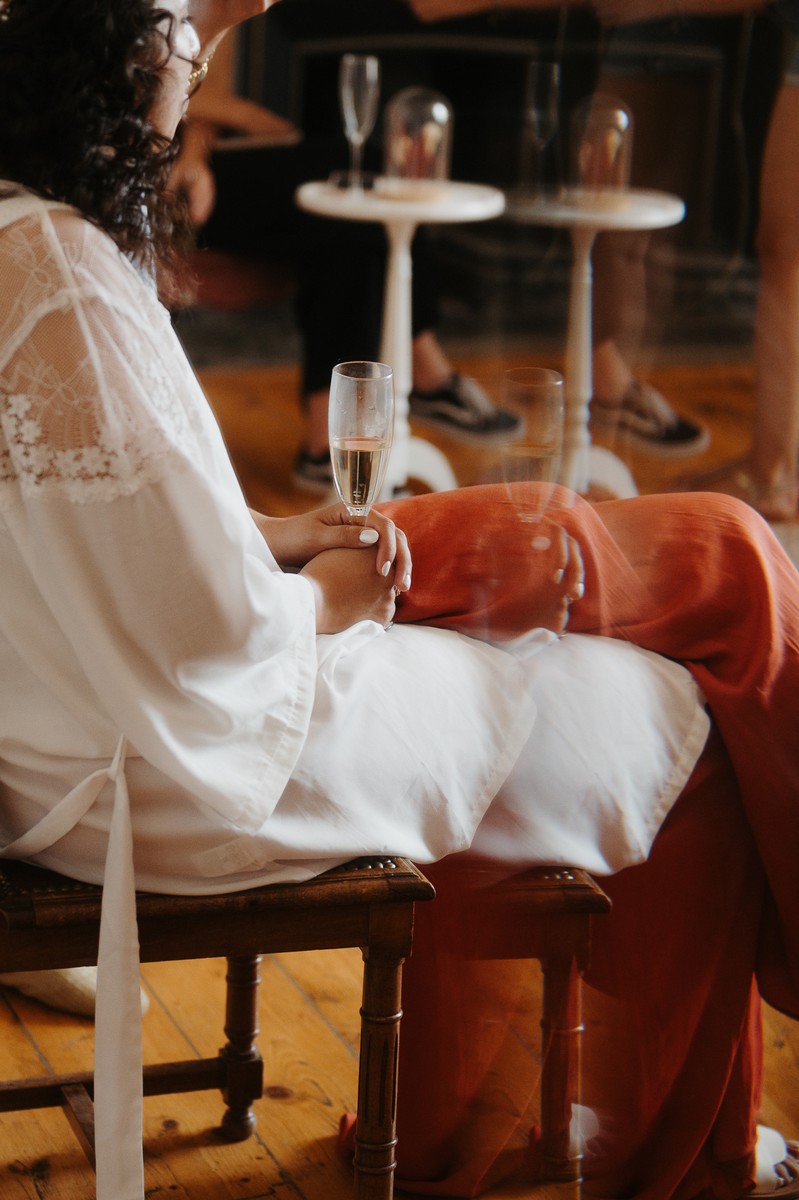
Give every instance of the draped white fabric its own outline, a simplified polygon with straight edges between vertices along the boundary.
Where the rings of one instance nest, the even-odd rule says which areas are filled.
[[[418,630],[383,630],[369,621],[332,638],[316,639],[311,588],[302,577],[282,574],[250,517],[209,407],[172,331],[168,315],[111,241],[75,214],[31,199],[0,203],[0,289],[0,433],[0,554],[6,585],[0,632],[0,664],[7,703],[1,731],[5,840],[20,834],[112,755],[120,733],[125,733],[139,886],[191,892],[271,872],[272,878],[303,877],[357,852],[403,852],[427,860],[467,845],[482,814],[518,755],[533,720],[523,674],[508,655],[470,639]],[[77,829],[39,857],[52,865],[100,880],[113,796],[108,787]],[[312,718],[318,737],[306,738]]]

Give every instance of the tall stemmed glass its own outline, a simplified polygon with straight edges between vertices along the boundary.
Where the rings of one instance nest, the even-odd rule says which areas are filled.
[[[563,376],[555,370],[541,367],[517,367],[504,372],[502,405],[521,418],[523,429],[517,439],[502,448],[502,468],[505,484],[538,484],[538,487],[507,488],[520,521],[530,523],[540,520],[547,506],[559,474],[563,447],[564,415],[565,409]]]
[[[560,64],[553,62],[530,60],[527,66],[523,107],[523,120],[520,163],[520,187],[525,190],[532,188],[537,192],[541,190],[543,178],[543,164],[544,152],[557,131],[559,118]]]
[[[353,361],[337,365],[332,372],[329,406],[329,439],[333,476],[338,495],[347,508],[352,524],[364,524],[372,505],[379,497],[385,475],[393,435],[394,415],[393,369],[386,364],[367,361]]]
[[[364,143],[373,130],[377,114],[380,86],[380,64],[377,57],[370,55],[344,54],[340,60],[339,73],[339,98],[344,129],[350,148],[350,188],[355,191],[363,191],[362,159]]]

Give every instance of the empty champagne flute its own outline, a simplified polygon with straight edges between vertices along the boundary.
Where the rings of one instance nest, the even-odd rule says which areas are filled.
[[[554,62],[531,60],[526,67],[520,170],[520,184],[523,189],[533,187],[535,191],[540,191],[543,180],[543,153],[557,131],[559,119],[560,65]]]
[[[364,524],[371,507],[379,497],[385,475],[392,440],[394,420],[393,369],[386,364],[367,361],[353,361],[337,365],[332,372],[329,407],[329,439],[333,476],[337,493],[347,509],[353,524]]]
[[[380,64],[377,57],[370,55],[345,54],[341,57],[339,68],[339,99],[344,129],[350,148],[350,188],[355,192],[363,191],[362,157],[364,143],[373,130],[377,114],[380,86]]]
[[[520,521],[537,522],[544,513],[559,475],[563,446],[564,414],[564,377],[555,370],[539,367],[518,367],[505,372],[503,383],[503,406],[520,417],[523,423],[522,433],[516,440],[502,447],[502,474]],[[540,485],[535,487],[514,487],[515,484]]]

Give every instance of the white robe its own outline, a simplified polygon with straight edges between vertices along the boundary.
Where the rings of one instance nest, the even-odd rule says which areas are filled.
[[[470,846],[517,861],[570,861],[602,873],[641,860],[700,753],[709,726],[697,690],[685,669],[618,641],[534,633],[512,652],[445,631],[362,622],[337,636],[316,636],[312,592],[307,580],[281,571],[249,514],[212,413],[172,329],[168,313],[109,238],[70,210],[23,195],[0,200],[0,644],[0,839],[8,850],[91,882],[102,882],[113,815],[115,871],[130,881],[112,916],[131,939],[129,888],[203,893],[309,876],[358,854],[397,853],[423,863]],[[139,1182],[122,1182],[119,1152],[98,1168],[98,1192],[122,1200],[139,1196]],[[110,1147],[117,1135],[104,1112],[97,1135]],[[137,1098],[113,1119],[129,1130]],[[110,1044],[98,1002],[98,1043]]]

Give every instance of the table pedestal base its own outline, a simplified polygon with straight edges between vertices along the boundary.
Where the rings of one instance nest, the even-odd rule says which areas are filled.
[[[443,491],[455,489],[458,485],[456,476],[445,454],[432,444],[418,437],[412,436],[407,441],[407,460],[405,478],[423,483],[432,491]]]
[[[608,493],[609,497],[621,499],[631,498],[639,495],[638,490],[631,472],[620,458],[612,452],[602,447],[591,445],[588,454],[588,495],[593,487]]]

